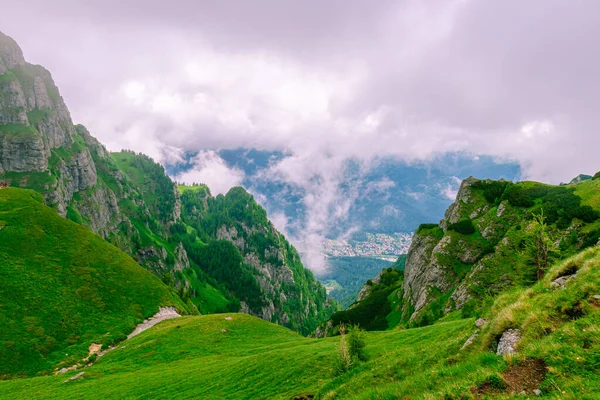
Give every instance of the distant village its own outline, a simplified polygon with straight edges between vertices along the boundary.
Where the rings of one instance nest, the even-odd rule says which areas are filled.
[[[323,240],[323,251],[326,256],[331,257],[348,256],[346,257],[367,256],[379,256],[383,255],[396,256],[407,253],[411,242],[412,233],[397,233],[393,235],[379,234],[373,234],[367,233],[367,241]]]

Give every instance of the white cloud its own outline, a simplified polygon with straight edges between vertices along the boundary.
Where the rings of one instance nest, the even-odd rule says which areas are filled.
[[[204,183],[209,187],[213,195],[222,194],[226,194],[230,188],[240,185],[244,176],[243,172],[239,170],[229,168],[224,161],[213,151],[202,151],[193,159],[194,167],[190,170],[182,173],[174,177],[176,181],[188,184],[197,183]]]
[[[331,1],[274,2],[258,0],[250,2],[204,2],[181,0],[176,8],[164,2],[135,0],[94,2],[23,0],[4,8],[0,20],[3,29],[23,46],[26,57],[51,69],[74,117],[111,149],[130,148],[164,162],[180,159],[184,150],[201,151],[195,170],[177,178],[207,182],[216,193],[241,182],[241,171],[230,170],[211,150],[242,147],[284,151],[292,155],[269,168],[267,179],[281,179],[307,194],[304,199],[308,214],[306,242],[318,242],[332,223],[331,215],[344,219],[357,192],[339,190],[346,160],[355,159],[368,170],[371,159],[390,155],[406,161],[423,160],[444,152],[463,151],[515,159],[524,166],[524,177],[556,183],[599,170],[600,120],[596,107],[600,100],[600,55],[596,41],[600,31],[600,2],[569,2],[554,0],[486,2],[469,0]],[[449,198],[455,198],[456,184],[438,189]]]

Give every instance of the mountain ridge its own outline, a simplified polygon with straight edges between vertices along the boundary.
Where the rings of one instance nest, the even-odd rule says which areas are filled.
[[[185,208],[187,214],[182,216],[181,195],[176,184],[165,173],[164,168],[149,157],[129,151],[111,153],[81,125],[74,125],[68,110],[49,72],[42,67],[28,64],[15,41],[0,32],[0,63],[2,67],[0,78],[0,180],[14,187],[30,188],[42,194],[46,202],[62,216],[89,228],[134,258],[140,264],[177,290],[184,301],[192,298],[203,312],[236,311],[244,305],[243,311],[301,330],[316,326],[319,318],[335,305],[327,304],[324,289],[302,265],[298,259],[285,257],[282,263],[269,263],[264,256],[267,244],[286,254],[293,252],[288,242],[279,239],[272,243],[262,239],[280,237],[266,216],[259,223],[265,226],[257,234],[251,256],[245,239],[218,233],[231,231],[238,221],[232,217],[206,235],[198,226],[193,230],[196,237],[204,235],[203,240],[183,242],[198,218],[213,218],[217,215],[224,215],[222,208],[233,207],[235,202],[213,201],[209,191],[207,199],[187,197],[187,201],[198,202]],[[226,251],[236,255],[230,264],[231,268],[241,269],[255,291],[256,308],[238,301],[238,296],[228,283],[219,281],[198,258],[191,260],[187,253],[205,246],[214,247],[219,240],[228,241],[237,246]],[[287,269],[293,272],[295,283],[291,285],[284,282],[285,274],[273,273]],[[244,205],[255,210],[261,209],[249,194],[244,200]],[[192,215],[191,209],[203,207],[205,200],[212,205],[201,215]],[[243,209],[235,218],[245,218]],[[299,291],[294,288],[296,284],[304,289]],[[266,269],[271,276],[265,277]],[[184,217],[188,224],[181,222]]]

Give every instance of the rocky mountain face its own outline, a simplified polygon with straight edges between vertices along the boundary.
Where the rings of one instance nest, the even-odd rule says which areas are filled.
[[[451,314],[451,318],[465,318],[489,315],[493,303],[516,290],[526,290],[544,278],[551,265],[600,243],[600,174],[595,178],[558,186],[526,181],[515,183],[506,181],[482,180],[471,177],[462,182],[455,201],[447,210],[443,219],[437,224],[422,224],[414,234],[403,271],[393,268],[385,269],[363,286],[357,301],[344,311],[333,314],[330,321],[319,326],[315,333],[319,337],[336,334],[339,324],[359,324],[367,330],[385,330],[399,325],[407,328],[428,325]],[[562,288],[574,275],[575,268],[559,275],[550,285],[554,288]]]
[[[192,260],[203,266],[210,257],[211,247],[215,247],[220,242],[226,241],[232,244],[230,251],[232,257],[238,257],[242,265],[235,280],[245,280],[245,284],[236,287],[231,281],[229,286],[230,290],[235,293],[240,301],[240,310],[267,320],[285,325],[309,334],[318,323],[326,319],[336,306],[327,302],[325,289],[314,277],[312,273],[303,267],[298,252],[273,225],[268,219],[265,210],[257,204],[253,197],[240,187],[233,188],[225,195],[211,196],[208,187],[201,185],[184,188],[181,198],[181,214],[183,223],[193,230],[192,235],[188,234],[182,240]],[[219,277],[220,271],[215,271],[208,265],[204,269],[215,278]],[[200,241],[207,246],[198,248],[198,232]],[[220,252],[225,253],[226,249],[221,248]],[[261,301],[256,301],[257,294]]]
[[[531,182],[483,181],[471,177],[462,182],[456,200],[448,209],[439,224],[422,224],[415,234],[408,253],[404,275],[404,290],[403,319],[406,323],[420,325],[430,323],[458,309],[466,317],[489,305],[493,298],[502,292],[516,286],[527,286],[535,282],[553,260],[562,259],[598,242],[600,236],[599,213],[589,205],[595,204],[588,196],[587,186],[598,184],[592,181],[563,186],[554,186]],[[543,241],[546,251],[539,246]]]
[[[0,179],[11,186],[35,189],[62,216],[88,227],[108,241],[131,255],[143,266],[179,290],[182,297],[194,301],[198,307],[206,299],[195,301],[194,296],[209,290],[236,311],[236,294],[228,289],[228,284],[212,278],[197,265],[201,260],[191,261],[181,237],[181,231],[187,229],[182,219],[180,194],[176,185],[165,173],[164,168],[145,155],[129,152],[111,153],[82,126],[73,124],[68,110],[49,72],[40,66],[28,64],[14,40],[0,32]],[[243,189],[239,188],[264,215],[264,219],[247,228],[256,245],[246,243],[244,227],[236,223],[236,218],[243,219],[246,211],[242,210],[228,223],[223,223],[208,235],[210,240],[224,240],[233,243],[243,255],[243,264],[252,267],[253,275],[262,290],[256,293],[262,305],[258,310],[241,301],[237,306],[243,311],[298,329],[307,317],[314,318],[326,309],[324,290],[302,266],[295,250],[270,224],[264,212]],[[215,199],[209,196],[195,204],[187,204],[188,208],[207,211],[206,205]],[[276,239],[263,249],[263,237]],[[200,213],[193,216],[199,224]]]

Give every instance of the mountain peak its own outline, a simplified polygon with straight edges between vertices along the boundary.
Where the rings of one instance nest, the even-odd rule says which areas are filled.
[[[11,69],[21,65],[25,65],[25,60],[21,49],[18,45],[15,40],[8,36],[0,32],[0,74],[3,74],[7,69]]]

